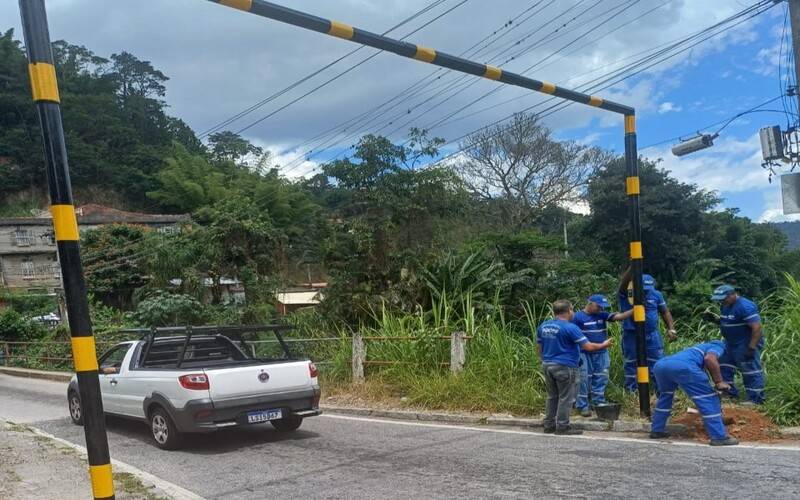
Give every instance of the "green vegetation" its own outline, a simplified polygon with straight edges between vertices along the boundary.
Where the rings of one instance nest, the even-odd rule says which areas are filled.
[[[627,264],[628,225],[623,161],[612,153],[557,139],[535,116],[521,115],[494,130],[465,139],[463,156],[452,162],[436,163],[443,141],[415,128],[401,146],[377,135],[364,135],[347,156],[324,163],[316,174],[303,180],[289,180],[267,152],[232,132],[220,131],[202,143],[184,121],[168,115],[164,89],[168,76],[127,51],[103,57],[61,40],[53,44],[77,203],[96,202],[128,210],[191,215],[192,221],[174,235],[143,227],[112,225],[83,233],[82,249],[93,323],[101,346],[118,339],[123,327],[183,324],[253,324],[275,320],[274,293],[282,287],[310,281],[330,283],[320,310],[289,318],[299,326],[293,336],[335,339],[296,345],[299,352],[324,361],[323,374],[336,385],[350,378],[350,334],[357,329],[369,336],[414,337],[418,339],[370,342],[370,359],[402,361],[397,366],[369,366],[369,380],[422,406],[529,412],[541,409],[543,393],[534,349],[527,337],[557,297],[571,299],[579,308],[590,293],[603,292],[614,297],[619,275]],[[798,279],[800,275],[800,250],[788,250],[786,236],[772,225],[756,224],[731,210],[720,211],[718,195],[678,181],[656,163],[640,158],[646,272],[654,275],[672,307],[682,338],[670,350],[719,334],[713,327],[698,322],[698,313],[707,308],[709,291],[720,282],[735,283],[745,295],[761,302],[766,319],[769,413],[780,423],[800,423]],[[30,102],[24,51],[11,30],[0,35],[0,214],[27,215],[46,200],[35,109]],[[49,331],[29,318],[54,310],[55,304],[3,294],[8,309],[0,312],[0,340],[68,340],[64,327]],[[470,334],[466,371],[453,377],[440,364],[448,362],[447,342],[439,338],[457,329]],[[67,368],[66,361],[42,365],[36,356],[65,357],[67,347],[32,347],[28,365]],[[618,345],[612,349],[612,397],[633,406],[620,392],[621,358]],[[224,279],[237,278],[247,300],[233,301]],[[580,215],[564,209],[579,201],[588,204],[591,215]]]

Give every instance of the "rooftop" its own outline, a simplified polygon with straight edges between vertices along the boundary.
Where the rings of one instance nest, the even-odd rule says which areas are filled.
[[[190,216],[186,214],[173,215],[169,214],[151,214],[125,211],[96,204],[87,204],[76,208],[77,220],[80,225],[92,225],[118,223],[137,224],[173,224],[190,220]],[[51,214],[43,210],[37,216],[27,217],[0,218],[0,225],[40,225],[45,224],[50,225]]]

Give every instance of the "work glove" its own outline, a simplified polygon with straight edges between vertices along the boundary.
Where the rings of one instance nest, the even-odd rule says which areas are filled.
[[[719,393],[723,394],[727,394],[730,390],[731,388],[729,384],[723,381],[715,384],[715,388]]]
[[[752,347],[748,347],[744,354],[744,358],[748,360],[753,360],[755,357],[756,350]]]
[[[671,329],[667,331],[667,336],[669,341],[676,341],[678,338],[677,333],[675,329]]]
[[[701,317],[704,321],[716,324],[719,324],[720,320],[718,315],[708,310],[705,310],[701,315]]]

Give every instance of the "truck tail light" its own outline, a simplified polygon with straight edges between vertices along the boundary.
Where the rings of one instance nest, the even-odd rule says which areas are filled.
[[[209,390],[210,386],[208,377],[204,374],[190,374],[184,375],[178,378],[180,384],[183,388],[193,390]]]
[[[316,366],[313,362],[309,362],[309,374],[311,378],[315,378],[318,377],[318,370]]]

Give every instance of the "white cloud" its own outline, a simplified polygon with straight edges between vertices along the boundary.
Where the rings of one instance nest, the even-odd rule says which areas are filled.
[[[774,178],[772,188],[764,193],[764,203],[765,209],[759,218],[759,222],[775,222],[800,221],[800,214],[784,215],[782,205],[782,198],[780,186],[780,182],[778,178]]]
[[[658,108],[658,113],[663,114],[671,112],[680,112],[683,108],[674,104],[674,103],[668,101],[660,104]]]

